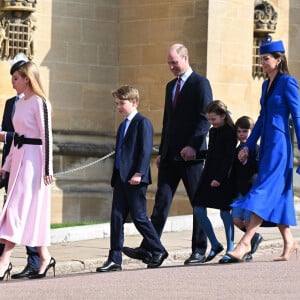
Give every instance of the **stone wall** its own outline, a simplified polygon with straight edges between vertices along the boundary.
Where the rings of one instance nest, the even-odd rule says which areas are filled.
[[[142,98],[140,108],[141,112],[152,119],[156,134],[160,134],[164,100],[164,89],[167,82],[173,78],[167,66],[167,50],[170,45],[177,42],[183,43],[188,47],[193,68],[206,76],[206,61],[208,14],[208,1],[180,1],[176,0],[170,1],[147,1],[131,0],[133,1],[120,0],[120,76],[119,78],[120,84],[126,83],[130,83],[137,86],[141,93]]]
[[[112,150],[114,142],[114,137],[118,120],[111,95],[111,91],[119,85],[119,20],[119,1],[109,0],[91,0],[87,1],[71,0],[46,1],[40,0],[37,5],[35,14],[37,29],[35,35],[35,53],[34,60],[40,68],[45,88],[53,107],[54,153],[54,169],[56,173],[65,170],[69,170],[95,160]],[[109,220],[110,198],[109,179],[111,171],[111,160],[91,168],[58,177],[53,187],[52,222],[62,222],[88,220]],[[10,67],[8,61],[2,60],[0,64],[0,111],[3,111],[5,100],[16,93],[11,87],[9,71]]]
[[[112,150],[115,131],[118,123],[118,117],[115,112],[111,92],[119,83],[119,59],[118,55],[119,39],[119,26],[118,22],[119,10],[118,1],[95,0],[93,1],[52,1],[52,8],[48,16],[51,21],[51,34],[45,42],[49,48],[42,63],[50,69],[49,82],[50,96],[55,109],[53,122],[55,131],[55,142],[56,146],[55,167],[56,171],[73,169],[95,160]],[[97,220],[109,220],[110,200],[109,178],[111,171],[111,159],[107,161],[90,168],[68,174],[57,178],[53,194],[52,218],[53,222],[59,222]]]
[[[207,60],[208,64],[207,75],[212,84],[215,99],[221,99],[227,104],[232,114],[234,120],[245,114],[250,116],[256,120],[259,112],[259,101],[263,79],[252,78],[253,31],[254,11],[254,1],[244,1],[242,0],[231,2],[220,0],[211,0],[209,3],[209,15]],[[275,34],[272,34],[274,40],[283,39],[287,49],[287,54],[289,57],[289,8],[288,1],[267,1],[273,5],[278,14],[278,22]]]
[[[73,72],[75,67],[65,64],[59,65],[61,70],[58,74],[63,83],[57,82],[56,94],[64,89],[63,99],[69,99],[57,104],[59,110],[56,125],[57,132],[56,143],[58,150],[56,161],[57,170],[69,169],[97,159],[96,156],[83,155],[82,150],[75,154],[69,146],[78,141],[86,149],[83,140],[91,144],[93,139],[100,156],[105,154],[111,150],[114,142],[112,138],[120,121],[120,117],[113,108],[110,91],[117,86],[124,84],[130,84],[135,86],[140,90],[141,100],[139,110],[153,121],[155,133],[155,144],[159,143],[164,101],[164,86],[172,77],[166,62],[167,47],[174,42],[180,42],[186,44],[189,49],[193,68],[205,76],[206,70],[207,19],[208,1],[203,1],[120,1],[118,15],[119,27],[114,32],[113,43],[117,43],[118,51],[115,64],[110,60],[104,60],[111,65],[94,68],[97,72],[92,75],[98,80],[98,88],[95,81],[90,86],[90,94],[84,94],[81,102],[79,98],[80,90],[75,91],[76,96],[71,98],[66,91],[70,85],[80,88],[74,77],[64,71],[66,67]],[[111,194],[109,186],[112,159],[84,171],[74,172],[57,180],[57,185],[54,189],[54,201],[52,217],[55,221],[61,221],[93,219],[109,220]],[[169,215],[186,214],[191,213],[191,208],[182,186],[180,186]],[[148,200],[148,211],[152,210],[156,185],[157,170],[154,163],[156,156],[154,151],[152,164],[153,184],[149,187]],[[113,24],[112,19],[116,14],[103,13]],[[112,76],[102,69],[110,71],[111,67],[118,71]],[[91,125],[90,129],[84,122],[85,114]],[[50,79],[50,86],[55,85],[57,76],[53,75],[54,83]],[[104,43],[110,45],[111,41],[104,39]],[[69,78],[66,88],[65,76]],[[92,40],[99,40],[99,36],[95,36]],[[86,61],[82,69],[88,68]],[[66,128],[71,130],[67,136]],[[76,102],[73,110],[72,101]],[[77,104],[82,110],[77,111]],[[86,107],[81,104],[86,101]],[[69,40],[63,37],[64,42]],[[105,59],[105,53],[101,53]],[[108,31],[107,36],[112,34]],[[96,28],[102,27],[98,24]],[[80,77],[78,81],[84,80]]]
[[[300,5],[299,1],[295,0],[291,0],[290,2],[290,6],[291,8],[288,15],[289,17],[289,26],[287,32],[289,40],[288,44],[289,54],[289,67],[291,74],[295,75],[298,79],[299,81],[300,79],[300,51],[299,53],[300,45],[300,28],[299,24],[300,16]]]
[[[159,144],[164,102],[164,86],[172,77],[166,62],[167,49],[173,43],[177,42],[185,44],[189,50],[191,64],[194,70],[208,77],[213,88],[214,98],[226,101],[234,119],[245,113],[256,119],[259,108],[259,102],[262,80],[252,78],[253,15],[255,1],[193,0],[147,0],[91,0],[87,1],[71,0],[39,0],[35,14],[37,25],[35,36],[35,55],[34,60],[40,67],[46,90],[54,109],[53,120],[55,161],[55,173],[75,168],[94,161],[113,150],[116,129],[121,119],[114,108],[111,91],[122,84],[132,84],[140,90],[141,100],[139,110],[153,121],[155,132],[155,144]],[[109,183],[112,165],[112,157],[89,168],[58,176],[53,189],[52,222],[61,222],[93,220],[108,221],[110,213],[111,193]],[[291,72],[300,79],[299,56],[299,27],[300,6],[296,0],[269,1],[278,12],[278,23],[274,39],[283,39],[285,43]],[[11,86],[9,72],[10,65],[6,60],[0,60],[0,115],[6,99],[15,93]],[[170,215],[191,213],[191,208],[181,184],[172,205]],[[149,188],[148,203],[149,212],[152,208],[156,184],[157,171],[154,163],[156,154],[154,150],[152,165],[153,183]]]

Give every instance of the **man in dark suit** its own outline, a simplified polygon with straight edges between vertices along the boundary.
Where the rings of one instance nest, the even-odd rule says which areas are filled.
[[[116,145],[116,153],[111,184],[113,191],[113,197],[110,227],[111,227],[110,244],[110,249],[108,259],[102,266],[96,269],[97,272],[120,271],[122,260],[122,251],[124,239],[124,230],[123,226],[129,212],[136,227],[144,239],[144,246],[150,255],[143,258],[143,262],[148,264],[148,268],[155,268],[161,265],[168,255],[161,243],[158,235],[153,225],[147,216],[146,201],[146,196],[147,186],[151,183],[150,162],[152,154],[153,138],[153,130],[151,122],[137,111],[139,99],[139,94],[137,89],[126,85],[121,87],[112,93],[118,110],[125,118],[118,130]]]
[[[14,129],[12,119],[15,108],[16,103],[22,95],[18,95],[11,98],[6,101],[3,115],[2,126],[2,130],[0,133],[0,141],[4,143],[2,157],[2,166],[4,163],[6,158],[9,153],[13,139],[14,135]],[[38,273],[40,264],[40,258],[37,249],[33,247],[26,246],[27,253],[28,257],[27,260],[27,264],[22,272],[12,275],[12,279],[18,279],[25,278]],[[1,188],[4,187],[7,193],[8,181],[8,175],[1,183]],[[0,243],[0,257],[2,253],[4,245]]]
[[[167,57],[169,68],[176,78],[169,82],[166,87],[165,101],[162,132],[158,158],[157,157],[158,177],[158,187],[155,199],[155,203],[151,217],[151,220],[159,236],[161,236],[168,214],[173,197],[180,181],[182,180],[190,201],[193,199],[200,177],[203,167],[203,160],[200,155],[207,149],[206,138],[210,126],[206,117],[205,110],[207,106],[212,100],[212,91],[209,81],[204,77],[198,74],[191,69],[189,62],[188,50],[184,45],[178,44],[174,44],[169,48]],[[192,254],[184,263],[188,265],[198,264],[205,261],[205,254],[207,246],[207,238],[205,233],[194,217],[193,222],[192,247]],[[134,248],[124,247],[122,252],[132,258],[140,259],[147,254],[144,248],[144,240],[139,248]]]

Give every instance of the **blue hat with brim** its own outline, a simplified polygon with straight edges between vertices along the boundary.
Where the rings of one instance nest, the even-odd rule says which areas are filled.
[[[282,41],[281,40],[272,42],[272,38],[269,34],[264,40],[259,50],[260,50],[260,54],[270,53],[279,52],[285,52],[285,49]]]

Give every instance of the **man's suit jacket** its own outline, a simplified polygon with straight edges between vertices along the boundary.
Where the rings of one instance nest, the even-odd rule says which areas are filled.
[[[2,154],[2,166],[4,163],[6,158],[9,153],[13,139],[14,133],[14,129],[12,121],[12,114],[15,103],[16,97],[12,97],[6,101],[4,110],[3,114],[2,125],[2,131],[6,131],[6,143],[4,143]],[[3,181],[3,185],[7,188],[8,177]]]
[[[146,118],[139,113],[137,113],[131,121],[127,130],[121,147],[120,158],[120,165],[119,172],[122,182],[127,182],[135,173],[139,173],[143,174],[141,182],[148,184],[152,183],[151,182],[150,162],[152,154],[153,140],[153,128],[151,122]],[[114,166],[111,182],[111,186],[114,187],[118,170],[117,171]],[[117,148],[120,132],[120,126],[117,133],[116,146],[116,150]]]
[[[191,146],[197,151],[197,157],[200,155],[200,151],[206,150],[207,148],[206,138],[210,125],[206,117],[205,111],[207,106],[212,100],[212,91],[209,81],[204,77],[194,72],[193,71],[183,86],[178,96],[175,109],[173,109],[172,100],[172,92],[177,80],[176,78],[168,83],[166,87],[165,102],[162,133],[159,153],[161,156],[161,161],[167,157],[174,159],[180,159],[180,151],[186,146]]]
[[[4,161],[10,150],[14,134],[14,129],[12,121],[12,114],[15,102],[16,97],[12,97],[6,101],[3,115],[2,124],[2,131],[6,131],[7,132],[6,137],[6,142],[3,147],[2,164],[3,166]]]

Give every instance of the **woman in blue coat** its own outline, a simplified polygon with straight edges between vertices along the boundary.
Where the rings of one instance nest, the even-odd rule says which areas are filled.
[[[246,147],[239,152],[239,158],[242,162],[246,160],[249,152],[255,151],[256,143],[260,139],[258,176],[250,191],[240,200],[233,203],[231,207],[238,207],[249,210],[253,213],[251,219],[250,224],[248,229],[236,247],[234,251],[227,253],[231,258],[243,260],[250,251],[250,242],[252,237],[264,220],[276,223],[282,236],[284,244],[283,252],[280,257],[273,259],[276,261],[288,260],[293,252],[298,250],[298,245],[293,237],[289,225],[296,225],[296,221],[293,196],[292,178],[293,170],[293,152],[289,127],[289,117],[291,116],[293,121],[299,149],[300,133],[300,101],[298,84],[296,79],[289,75],[283,42],[279,41],[272,42],[272,38],[268,36],[260,49],[261,63],[264,71],[267,75],[268,79],[262,84],[262,93],[260,101],[261,108],[259,117],[249,138],[246,143]]]

